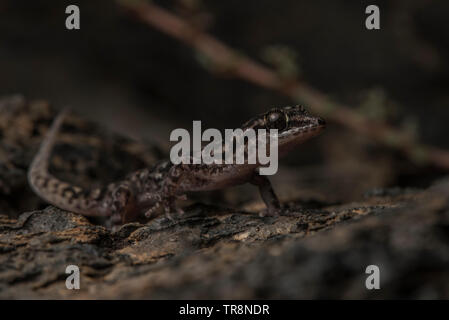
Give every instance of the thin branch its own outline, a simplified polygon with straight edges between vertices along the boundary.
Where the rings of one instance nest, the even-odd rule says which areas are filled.
[[[297,103],[305,104],[309,108],[332,122],[340,124],[381,144],[403,152],[410,160],[423,164],[430,164],[445,169],[449,169],[449,151],[421,144],[413,139],[410,135],[386,124],[370,119],[348,107],[333,101],[324,94],[302,82],[296,81],[286,81],[273,70],[247,57],[240,54],[212,36],[198,29],[174,14],[156,5],[142,1],[122,1],[118,2],[135,15],[142,21],[192,47],[202,54],[211,64],[214,70],[245,80],[261,87],[276,91],[289,97]]]

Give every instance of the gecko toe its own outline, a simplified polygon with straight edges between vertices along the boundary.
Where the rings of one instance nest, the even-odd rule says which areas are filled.
[[[281,214],[281,209],[279,208],[271,208],[269,209],[265,209],[259,212],[259,216],[262,217],[268,217],[266,216],[273,217],[279,217]]]

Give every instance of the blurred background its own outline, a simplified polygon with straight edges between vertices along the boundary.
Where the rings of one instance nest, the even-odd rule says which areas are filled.
[[[272,107],[296,104],[291,98],[211,69],[197,51],[147,24],[117,2],[108,0],[87,1],[15,0],[0,0],[0,95],[20,94],[29,99],[44,99],[58,107],[69,106],[85,118],[98,122],[112,130],[139,140],[160,145],[168,151],[170,131],[178,127],[191,128],[193,120],[202,120],[203,129],[211,127],[221,129],[238,127],[251,117]],[[449,108],[448,28],[449,2],[441,0],[350,1],[311,1],[283,0],[220,1],[178,0],[151,2],[168,10],[203,32],[209,33],[240,53],[288,78],[310,86],[331,100],[347,106],[370,120],[387,124],[409,134],[425,144],[449,150],[448,130]],[[329,122],[325,134],[302,146],[283,161],[279,174],[272,178],[282,199],[288,199],[294,188],[303,199],[330,202],[352,201],[377,188],[400,186],[414,188],[425,187],[446,171],[437,166],[417,162],[390,148],[329,119],[322,115]],[[373,3],[380,7],[381,30],[368,31],[365,27],[365,7]],[[81,29],[69,31],[65,27],[65,7],[70,4],[78,5],[81,12]]]

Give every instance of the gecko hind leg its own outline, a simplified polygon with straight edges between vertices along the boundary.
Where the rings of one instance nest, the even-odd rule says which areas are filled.
[[[185,200],[185,195],[180,195],[182,196],[174,196],[167,198],[165,202],[164,203],[164,209],[165,215],[169,220],[173,221],[177,220],[173,217],[172,213],[177,213],[176,217],[178,217],[184,213],[184,210],[176,205],[176,200],[179,199]]]
[[[186,200],[186,195],[183,194],[183,195],[161,198],[156,202],[155,202],[153,206],[148,209],[145,213],[145,217],[150,218],[154,215],[152,214],[161,207],[162,207],[165,215],[169,220],[174,221],[175,219],[172,215],[172,213],[176,213],[180,215],[184,213],[183,209],[177,206],[175,202],[177,201],[175,200]]]
[[[112,231],[116,231],[122,223],[122,217],[120,213],[116,212],[117,213],[113,213],[107,220],[105,224],[106,227],[112,229]]]
[[[133,194],[132,189],[127,184],[122,184],[117,187],[114,191],[112,197],[112,212],[110,218],[110,222],[118,224],[123,224],[132,221],[136,220],[138,213],[136,206],[136,200]]]

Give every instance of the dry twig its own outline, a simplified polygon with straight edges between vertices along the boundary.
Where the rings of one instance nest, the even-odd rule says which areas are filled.
[[[194,48],[209,60],[214,69],[224,73],[229,76],[240,78],[264,88],[271,89],[289,97],[296,102],[307,105],[312,111],[321,115],[332,122],[337,123],[384,145],[403,152],[408,158],[417,163],[433,165],[445,169],[449,169],[449,151],[421,144],[407,133],[383,123],[374,121],[346,106],[333,101],[324,94],[302,82],[293,80],[287,81],[271,69],[240,54],[212,36],[198,29],[174,14],[156,5],[142,1],[123,1],[119,3],[133,13],[142,21],[179,40]]]

